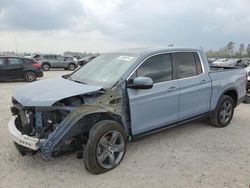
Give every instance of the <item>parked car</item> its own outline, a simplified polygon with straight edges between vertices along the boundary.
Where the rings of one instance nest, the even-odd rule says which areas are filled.
[[[81,66],[83,66],[98,56],[88,56],[81,59],[78,59],[78,64]]]
[[[75,70],[78,66],[78,64],[76,60],[72,57],[66,56],[64,57],[60,55],[47,54],[43,54],[43,55],[38,54],[33,58],[36,59],[41,65],[43,70],[46,71],[50,70],[50,68],[65,68],[63,69],[68,70],[72,71]]]
[[[229,59],[225,58],[227,59],[219,59],[213,62],[212,61],[212,65],[216,66],[225,67],[231,67],[240,66],[244,67],[245,66],[243,61],[241,59],[233,58]]]
[[[32,59],[26,58],[6,56],[2,57],[0,57],[0,80],[10,80],[23,79],[28,82],[32,82],[36,80],[38,76],[39,77],[43,77],[43,72],[41,69],[41,68],[40,64]]]
[[[248,67],[250,66],[246,67],[247,75],[247,88],[246,86],[247,90],[250,90],[250,67]]]
[[[48,79],[20,87],[13,94],[11,111],[13,115],[8,125],[10,133],[19,151],[23,154],[40,151],[44,160],[48,160],[52,157],[56,157],[62,153],[75,151],[83,155],[86,169],[93,174],[98,174],[106,172],[116,167],[122,160],[126,151],[127,141],[132,141],[143,136],[191,121],[202,118],[210,118],[210,123],[216,127],[226,127],[231,122],[234,112],[234,108],[242,102],[246,93],[246,70],[239,68],[216,68],[210,69],[205,54],[200,49],[184,48],[168,48],[166,49],[134,49],[102,54],[84,66],[73,73],[59,78]]]

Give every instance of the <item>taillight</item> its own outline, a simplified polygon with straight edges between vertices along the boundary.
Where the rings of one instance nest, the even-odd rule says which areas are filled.
[[[41,68],[41,65],[39,63],[35,63],[31,65],[33,66],[31,67],[37,68]]]

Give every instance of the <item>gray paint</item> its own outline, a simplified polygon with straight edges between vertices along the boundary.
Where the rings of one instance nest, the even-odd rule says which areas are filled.
[[[153,89],[143,90],[128,89],[128,93],[129,97],[131,114],[131,125],[133,134],[138,134],[142,132],[157,128],[162,126],[176,122],[178,119],[179,89],[171,91],[170,92],[170,88],[174,87],[179,88],[178,83],[176,80],[167,82],[154,84]]]
[[[69,97],[83,94],[87,93],[94,92],[102,88],[101,86],[95,86],[87,85],[68,80],[60,77],[56,78],[48,79],[40,81],[39,81],[32,83],[19,87],[14,91],[13,96],[16,100],[24,106],[50,106],[52,105],[56,102],[62,99]]]

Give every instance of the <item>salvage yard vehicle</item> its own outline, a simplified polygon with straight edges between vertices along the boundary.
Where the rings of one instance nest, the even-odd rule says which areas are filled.
[[[44,80],[17,88],[13,93],[11,110],[13,115],[8,126],[10,133],[19,151],[23,154],[40,152],[42,157],[46,161],[61,154],[72,152],[76,152],[83,155],[85,166],[90,173],[99,174],[106,172],[116,167],[122,160],[126,151],[127,141],[132,141],[143,136],[197,119],[208,118],[211,124],[219,128],[227,126],[231,122],[234,112],[234,108],[242,102],[246,93],[246,73],[245,69],[231,67],[226,69],[209,67],[206,57],[202,50],[189,48],[175,48],[157,49],[148,48],[144,49],[134,49],[102,54],[81,68],[71,74],[56,78]]]
[[[79,60],[77,61],[80,66],[83,66],[98,56],[88,56],[81,59],[77,59]]]
[[[34,58],[41,64],[42,68],[44,71],[48,71],[52,68],[64,68],[66,70],[74,71],[78,66],[77,60],[75,60],[75,58],[67,56],[64,57],[60,55],[47,54],[43,54],[41,55],[36,55]]]
[[[43,72],[41,68],[40,64],[32,59],[28,58],[5,56],[4,57],[0,57],[0,80],[5,81],[16,80],[20,79],[24,80],[28,82],[32,82],[36,80],[38,76],[39,77],[43,77]]]

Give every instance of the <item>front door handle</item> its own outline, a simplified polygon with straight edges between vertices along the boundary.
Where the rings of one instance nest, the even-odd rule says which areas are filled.
[[[177,90],[177,88],[175,87],[170,87],[168,90],[168,92],[172,92]]]
[[[202,80],[201,79],[200,84],[204,84],[208,81],[205,80]]]

